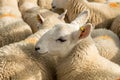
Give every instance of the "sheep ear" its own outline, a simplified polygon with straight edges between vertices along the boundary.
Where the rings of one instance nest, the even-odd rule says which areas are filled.
[[[63,20],[64,20],[65,16],[67,12],[67,10],[65,10],[64,13],[61,14],[58,18],[58,19]]]
[[[40,14],[39,14],[38,13],[37,18],[41,25],[42,23],[43,25],[44,19]]]
[[[90,11],[86,10],[82,12],[77,16],[77,18],[70,23],[75,24],[79,25],[79,27],[83,25],[88,21],[89,17],[89,12]]]
[[[89,36],[92,30],[92,24],[89,23],[84,26],[80,27],[79,35],[79,39],[81,39],[85,38]]]

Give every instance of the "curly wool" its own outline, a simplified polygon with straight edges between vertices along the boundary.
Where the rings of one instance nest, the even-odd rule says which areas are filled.
[[[95,25],[97,29],[98,28],[109,28],[114,18],[119,14],[120,14],[120,9],[119,11],[120,7],[117,7],[113,8],[115,7],[110,7],[110,5],[108,4],[91,3],[86,1],[80,0],[69,0],[69,1],[64,9],[67,9],[68,10],[67,15],[70,22],[76,18],[78,14],[84,10],[89,10],[90,12],[90,17],[88,21],[89,22]]]
[[[92,33],[92,35],[91,35],[93,39],[95,42],[95,44],[99,51],[100,55],[116,63],[120,65],[120,49],[119,51],[120,47],[120,41],[117,35],[111,31],[106,29],[95,29]]]
[[[26,39],[20,42],[8,45],[9,46],[5,46],[1,48],[0,49],[0,62],[1,60],[0,66],[1,64],[0,68],[1,70],[0,75],[0,79],[3,80],[55,80],[55,76],[54,72],[55,74],[54,62],[51,56],[42,56],[37,53],[34,49],[34,46],[38,40],[47,30],[44,29],[39,31],[38,32],[33,35],[32,35]]]
[[[115,20],[113,22],[110,29],[119,36],[120,39],[120,16],[117,16]]]
[[[35,8],[32,8],[28,10],[23,14],[23,18],[27,24],[28,23],[30,25],[33,32],[33,33],[37,31],[38,31],[38,27],[37,27],[39,23],[40,26],[40,23],[38,19],[38,14],[40,14],[44,17],[42,18],[49,18],[47,17],[52,18],[52,16],[56,17],[59,16],[59,15],[53,12],[46,9],[42,9],[38,7],[33,7]]]
[[[16,42],[23,40],[27,37],[32,34],[31,28],[24,22],[22,21],[24,20],[19,20],[17,21],[12,23],[4,26],[4,22],[2,25],[1,23],[0,30],[0,47],[5,46],[3,45],[7,45],[11,43]]]
[[[89,38],[85,38],[87,39],[81,40],[81,42],[76,45],[70,54],[59,62],[57,68],[57,72],[58,78],[56,79],[61,80],[117,80],[120,76],[120,67],[116,64],[113,63],[101,56],[99,54],[95,45],[94,46],[94,42]]]

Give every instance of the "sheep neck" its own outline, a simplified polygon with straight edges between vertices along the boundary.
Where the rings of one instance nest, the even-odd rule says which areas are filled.
[[[96,59],[93,57],[99,56],[99,54],[94,42],[91,37],[89,37],[87,38],[82,40],[77,44],[76,44],[74,48],[73,46],[73,49],[67,54],[69,55],[65,55],[67,56],[61,58],[61,56],[58,60],[58,64],[63,62],[66,61],[66,62],[69,61],[71,62],[72,61],[71,65],[72,64],[76,63],[76,61],[81,63],[84,59],[86,60],[91,58]],[[87,58],[88,57],[90,58]]]
[[[88,37],[88,38],[82,40],[73,49],[70,54],[69,56],[71,59],[74,59],[74,61],[79,60],[80,62],[83,61],[83,59],[85,59],[88,58],[89,59],[90,57],[93,57],[93,58],[99,55],[97,48],[96,48],[95,44],[91,38],[91,37]],[[89,58],[88,57],[89,57]]]

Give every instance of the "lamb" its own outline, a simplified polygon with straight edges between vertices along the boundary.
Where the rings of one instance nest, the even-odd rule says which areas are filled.
[[[34,34],[30,36],[26,39],[22,41],[5,46],[1,48],[0,49],[0,80],[56,80],[55,77],[55,67],[54,69],[55,64],[53,59],[52,56],[46,55],[43,56],[38,54],[34,49],[34,47],[39,38],[46,32],[54,25],[57,23],[57,24],[63,22],[59,19],[54,17],[54,23],[52,22],[53,20],[52,19],[48,20],[49,19],[45,19],[43,24],[41,25],[45,28],[38,31]],[[46,24],[48,24],[49,22],[49,26],[52,26],[48,28]],[[51,20],[52,20],[51,22],[50,20]]]
[[[58,14],[53,12],[46,9],[41,9],[43,8],[38,7],[37,2],[37,0],[32,0],[32,2],[29,0],[23,0],[19,1],[20,10],[22,13],[24,21],[29,24],[33,32],[34,33],[38,31],[39,29],[38,25],[39,27],[43,21],[42,19],[41,21],[42,17],[40,15],[42,15],[44,19],[45,18],[49,18],[58,17],[59,15]],[[40,16],[41,18],[38,17]]]
[[[113,22],[110,29],[119,36],[120,39],[120,15],[118,16],[117,16],[115,20]]]
[[[11,43],[20,41],[24,39],[30,35],[32,34],[31,28],[30,28],[28,24],[25,23],[21,17],[20,11],[18,9],[18,5],[17,5],[18,3],[17,2],[19,1],[15,0],[0,0],[0,14],[1,12],[0,17],[0,47],[1,47],[3,46]]]
[[[68,10],[67,14],[69,21],[70,22],[76,18],[78,14],[84,10],[90,10],[90,17],[88,21],[89,22],[95,25],[95,28],[108,28],[108,30],[110,26],[115,17],[119,15],[120,13],[120,7],[119,5],[115,6],[113,6],[109,4],[93,3],[91,3],[85,0],[53,0],[53,7],[56,8],[63,8],[65,10],[67,9]]]
[[[44,34],[40,39],[35,48],[41,54],[49,54],[55,56],[59,56],[60,58],[57,65],[57,80],[116,80],[120,78],[120,66],[99,55],[99,51],[97,49],[93,40],[90,35],[92,31],[92,24],[88,23],[89,24],[84,25],[80,22],[85,22],[88,20],[83,18],[83,17],[87,16],[86,12],[85,11],[83,16],[79,15],[76,19],[69,24],[67,23],[60,23],[55,25],[54,28],[53,28]]]
[[[120,50],[120,44],[118,36],[116,34],[109,30],[103,29],[96,29],[92,31],[91,35],[95,43],[95,44],[99,51],[100,55],[116,63],[120,65],[120,56],[119,58],[120,54],[119,52],[120,52],[119,48]],[[85,14],[88,15],[88,17],[86,17],[83,15],[86,13],[81,13],[81,23],[85,23],[85,20],[87,23],[87,18],[89,18],[89,15],[90,14]],[[39,45],[39,40],[38,43],[37,45]],[[109,41],[109,45],[108,43]]]
[[[39,4],[40,8],[51,9],[52,9],[52,5],[50,4],[52,4],[52,0],[38,0],[38,6]]]

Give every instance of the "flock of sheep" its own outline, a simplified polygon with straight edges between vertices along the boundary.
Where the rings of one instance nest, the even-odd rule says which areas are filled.
[[[0,0],[0,80],[120,80],[120,39],[119,41],[120,35],[120,0]]]

